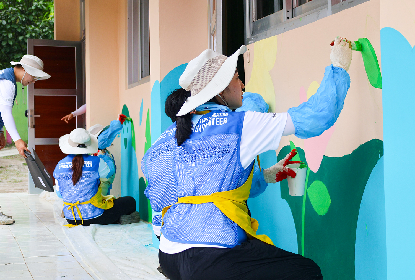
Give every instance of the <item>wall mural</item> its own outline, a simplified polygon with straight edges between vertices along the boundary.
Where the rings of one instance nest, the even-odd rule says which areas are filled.
[[[300,159],[308,165],[305,194],[301,197],[289,196],[287,180],[269,185],[265,193],[256,198],[247,200],[253,216],[259,221],[259,234],[267,234],[273,241],[275,245],[289,251],[301,254],[314,260],[321,267],[324,279],[386,279],[386,269],[385,218],[383,182],[383,158],[383,141],[375,139],[362,143],[349,154],[335,157],[326,155],[325,152],[334,132],[337,128],[336,124],[318,137],[292,142],[278,151],[278,155],[274,152],[268,152],[260,155],[261,167],[268,168],[283,158],[295,147],[299,152]],[[249,47],[254,49],[252,72],[245,91],[260,93],[270,105],[270,112],[275,104],[275,89],[270,71],[276,66],[277,48],[277,35],[257,42]],[[306,101],[317,91],[319,84],[316,80],[307,85],[297,85],[300,103]],[[371,246],[357,247],[365,242]],[[373,237],[368,243],[369,236]],[[372,211],[377,212],[374,217]],[[357,259],[359,264],[355,266]]]
[[[248,201],[252,214],[260,223],[258,234],[267,234],[277,247],[312,258],[321,268],[325,279],[386,279],[386,254],[385,193],[383,187],[383,141],[379,139],[371,139],[358,144],[350,153],[334,156],[326,153],[327,146],[337,140],[332,138],[336,130],[342,129],[335,125],[316,138],[296,141],[294,137],[290,145],[283,146],[277,151],[271,151],[260,155],[261,167],[268,168],[284,157],[294,146],[298,149],[300,159],[308,165],[305,194],[301,197],[289,196],[286,179],[282,183],[270,184],[264,194]],[[272,76],[269,72],[276,66],[277,50],[277,35],[253,44],[254,56],[251,60],[253,64],[250,79],[246,84],[246,91],[260,93],[270,106],[270,111],[275,110],[276,94]],[[183,64],[170,71],[161,82],[157,81],[153,85],[151,95],[151,118],[147,110],[144,153],[149,147],[172,122],[164,113],[164,101],[172,90],[179,87],[178,81],[187,64]],[[134,126],[132,122],[125,122],[122,134],[122,163],[130,167],[122,175],[122,195],[138,195],[140,213],[146,213],[149,222],[153,214],[143,193],[146,183],[144,178],[135,179],[138,184],[139,195],[132,190],[134,177],[131,172],[137,170],[134,146],[130,143],[134,135]],[[307,100],[318,90],[319,82],[314,81],[305,85],[295,85],[301,103]],[[140,110],[140,120],[139,125],[143,125],[142,120],[144,112],[142,100]],[[128,113],[128,109],[125,105],[123,110]],[[152,239],[156,247],[158,242]],[[366,74],[363,68],[362,73]]]
[[[386,187],[384,192],[385,200],[387,228],[386,241],[388,248],[388,256],[387,271],[389,279],[414,279],[415,273],[415,268],[413,264],[414,254],[414,240],[415,226],[413,213],[415,208],[413,200],[415,196],[412,167],[408,169],[402,168],[402,158],[413,158],[415,151],[414,143],[415,131],[413,127],[415,98],[414,92],[415,84],[415,47],[409,43],[406,37],[401,32],[413,33],[413,21],[407,21],[407,29],[400,31],[390,27],[381,28],[382,70],[384,75],[383,98],[385,151],[387,151],[387,156],[384,163],[385,173],[384,183]]]
[[[121,166],[122,164],[121,173],[121,196],[131,196],[135,198],[137,202],[137,211],[139,211],[141,219],[147,221],[151,222],[151,208],[148,199],[144,196],[144,191],[146,187],[146,183],[144,178],[138,176],[138,161],[136,155],[136,144],[134,123],[130,116],[128,108],[125,104],[121,112],[128,117],[123,124],[123,128],[121,132]],[[150,109],[147,113],[145,132],[145,138],[146,140],[144,150],[145,151],[151,146],[150,123]],[[142,101],[140,111],[140,120],[139,125],[141,125],[143,110],[143,99]]]
[[[121,196],[130,196],[134,197],[137,202],[136,208],[138,212],[140,209],[141,204],[140,197],[140,188],[138,172],[138,167],[137,163],[134,125],[133,121],[130,117],[128,108],[125,104],[122,109],[122,113],[129,118],[123,123],[123,127],[121,133]]]

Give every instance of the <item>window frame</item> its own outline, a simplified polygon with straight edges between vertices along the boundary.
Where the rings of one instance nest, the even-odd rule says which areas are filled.
[[[128,0],[127,9],[127,80],[128,88],[131,88],[148,81],[150,73],[150,52],[149,29],[149,0]]]
[[[245,44],[247,45],[255,42],[311,23],[325,17],[339,12],[370,0],[313,0],[297,7],[298,0],[283,0],[283,9],[260,19],[256,19],[256,13],[255,9],[257,0],[247,0],[244,2],[245,14]]]

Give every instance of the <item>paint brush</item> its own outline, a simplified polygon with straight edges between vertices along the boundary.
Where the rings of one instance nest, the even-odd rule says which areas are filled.
[[[369,40],[366,38],[359,38],[358,41],[349,42],[352,50],[361,52],[364,64],[365,69],[368,79],[370,83],[373,87],[381,89],[382,87],[382,78],[379,65],[375,51]],[[334,44],[334,40],[330,44],[332,47]]]

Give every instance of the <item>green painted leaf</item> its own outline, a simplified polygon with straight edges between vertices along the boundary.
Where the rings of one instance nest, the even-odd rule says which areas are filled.
[[[298,153],[290,160],[293,161],[301,161],[301,160]],[[291,150],[296,149],[296,148],[295,144],[291,141],[290,142],[290,146]]]
[[[313,182],[309,188],[307,188],[307,193],[311,203],[314,209],[318,214],[319,215],[325,215],[328,211],[331,203],[331,199],[329,193],[325,184],[321,181],[317,180]]]

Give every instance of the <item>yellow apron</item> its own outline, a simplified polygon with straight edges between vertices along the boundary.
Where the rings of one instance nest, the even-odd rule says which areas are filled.
[[[254,168],[254,166],[246,182],[241,186],[233,190],[221,192],[217,192],[210,195],[200,196],[188,196],[179,198],[176,204],[183,203],[193,204],[212,203],[226,216],[244,230],[250,239],[255,238],[271,245],[274,245],[270,238],[265,235],[257,235],[256,232],[259,225],[257,220],[249,216],[246,201],[249,197],[251,187]],[[163,216],[172,205],[165,207],[162,211],[162,217]]]
[[[84,202],[80,202],[78,201],[74,203],[64,202],[64,208],[66,204],[68,206],[68,210],[71,210],[74,219],[76,224],[76,218],[74,212],[74,207],[76,208],[78,215],[79,216],[81,220],[81,224],[83,224],[83,219],[80,211],[78,207],[78,205],[83,204],[87,204],[89,203],[98,208],[106,210],[112,208],[114,204],[114,196],[110,195],[104,196],[102,196],[101,190],[101,186],[99,186],[97,193],[89,200]],[[64,226],[70,227],[74,227],[80,224],[71,225],[73,224],[68,224]]]

